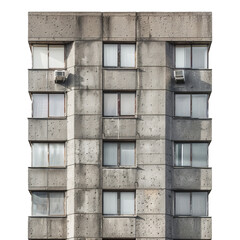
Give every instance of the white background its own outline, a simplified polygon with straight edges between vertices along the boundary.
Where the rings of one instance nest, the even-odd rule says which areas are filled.
[[[30,165],[30,149],[27,139],[27,119],[31,114],[31,103],[28,93],[27,80],[28,82],[27,69],[31,67],[31,57],[27,39],[28,20],[27,15],[29,11],[165,11],[211,11],[213,15],[213,41],[210,53],[210,66],[213,70],[213,92],[210,99],[210,115],[213,119],[213,140],[210,146],[210,165],[213,169],[213,189],[210,195],[210,215],[213,221],[213,240],[240,239],[239,234],[240,197],[239,193],[240,175],[240,160],[239,156],[240,148],[239,140],[240,128],[239,120],[240,104],[240,71],[239,67],[240,63],[240,8],[237,1],[231,0],[225,1],[197,0],[152,0],[140,1],[122,0],[118,1],[98,0],[77,1],[71,0],[48,0],[30,1],[26,0],[12,1],[8,0],[5,4],[2,0],[0,17],[1,65],[0,77],[1,85],[0,98],[1,110],[0,139],[1,153],[0,157],[1,165],[0,182],[1,186],[0,199],[1,218],[0,233],[1,239],[27,239],[27,223],[28,217],[31,213],[30,195],[27,190],[28,186],[27,172]]]

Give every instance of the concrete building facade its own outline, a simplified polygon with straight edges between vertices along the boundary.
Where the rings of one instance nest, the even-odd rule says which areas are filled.
[[[208,200],[211,189],[212,171],[208,164],[208,148],[211,141],[211,120],[208,116],[208,102],[212,88],[212,72],[208,66],[208,55],[212,39],[212,14],[206,12],[182,13],[154,12],[103,13],[89,12],[30,12],[28,38],[34,66],[29,71],[28,88],[33,104],[33,113],[29,121],[29,140],[32,150],[32,163],[29,169],[29,190],[32,200],[32,214],[29,218],[28,239],[66,239],[70,240],[91,239],[136,239],[140,240],[166,239],[170,240],[191,239],[212,239],[211,219],[208,215]],[[66,70],[66,80],[55,81],[55,70]],[[181,82],[176,78],[177,70],[185,70],[180,72]]]

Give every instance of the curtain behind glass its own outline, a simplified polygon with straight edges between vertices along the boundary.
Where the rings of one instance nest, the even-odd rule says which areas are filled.
[[[62,192],[51,192],[53,193],[49,193],[50,205],[50,215],[64,215],[64,193]]]
[[[191,165],[190,154],[191,145],[186,143],[182,144],[183,143],[178,143],[176,144],[175,145],[175,165],[178,166],[189,166]]]
[[[204,69],[208,68],[207,57],[208,59],[208,46],[193,46],[192,49],[192,68],[200,69]]]
[[[116,94],[104,94],[104,116],[118,116],[118,95]]]
[[[32,95],[33,103],[33,118],[47,118],[48,116],[48,95],[46,94],[34,94]]]
[[[64,46],[49,46],[49,68],[64,68]]]
[[[48,209],[49,209],[48,202],[48,197],[46,192],[35,192],[33,193],[32,194],[32,215],[35,216],[47,216],[49,214]]]
[[[135,115],[135,94],[129,93],[131,94],[127,94],[123,93],[125,94],[121,94],[121,115]]]
[[[46,143],[33,143],[32,146],[32,167],[48,167],[48,144]]]
[[[208,95],[206,94],[193,94],[192,97],[192,117],[195,118],[207,118],[208,116]]]
[[[208,167],[208,144],[206,143],[193,143],[192,146],[192,166],[195,167]]]
[[[121,44],[121,67],[135,67],[135,44]]]
[[[190,193],[188,192],[177,192],[179,193],[175,193],[175,214],[178,215],[189,215],[191,214],[190,205]]]
[[[103,195],[103,214],[115,214],[115,216],[118,212],[117,211],[117,192],[104,192]]]
[[[135,210],[134,212],[134,193],[132,192],[121,192],[120,194],[121,210],[120,214],[134,214]]]
[[[33,49],[33,69],[47,69],[48,67],[48,47],[46,46],[34,46]]]
[[[207,216],[207,193],[205,192],[192,192],[192,215],[195,216]]]
[[[64,144],[62,143],[52,143],[50,144],[49,145],[49,165],[52,166],[64,166]]]
[[[60,117],[64,116],[64,94],[49,94],[49,116],[52,117]]]
[[[104,67],[117,67],[118,65],[118,48],[117,44],[104,44]]]
[[[176,46],[176,65],[175,63],[177,69],[178,68],[190,68],[191,66],[191,47],[189,46]]]
[[[190,108],[190,95],[188,94],[176,94],[175,97],[175,116],[190,117],[191,113]]]
[[[126,166],[132,166],[134,165],[135,153],[135,144],[133,143],[121,143],[120,147],[121,157],[121,165]]]
[[[104,165],[107,166],[116,166],[117,164],[117,152],[118,146],[117,148],[117,143],[109,143],[105,142],[104,145]]]

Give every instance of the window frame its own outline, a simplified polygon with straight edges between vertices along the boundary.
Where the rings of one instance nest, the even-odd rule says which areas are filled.
[[[103,217],[136,217],[136,191],[130,190],[125,190],[121,191],[117,190],[103,190],[102,193],[102,213]],[[106,192],[117,193],[117,214],[105,214],[104,211],[104,193]],[[121,214],[121,193],[133,193],[134,195],[134,214]]]
[[[31,45],[32,57],[32,69],[37,70],[65,70],[66,68],[66,48],[64,44],[33,44]],[[64,50],[63,54],[64,52],[64,67],[62,68],[50,68],[49,65],[49,57],[50,47],[63,47]],[[34,68],[34,47],[47,47],[47,53],[48,51],[47,58],[47,68]]]
[[[128,141],[130,140],[122,141],[113,141],[105,140],[107,141],[103,141],[102,148],[102,167],[107,168],[136,168],[136,141]],[[104,144],[106,143],[116,143],[117,145],[117,165],[104,165]],[[121,144],[125,144],[123,143],[133,143],[134,145],[134,164],[132,165],[121,165]]]
[[[136,103],[137,103],[136,98],[137,97],[136,92],[132,91],[104,91],[103,94],[103,101],[102,105],[103,113],[103,117],[108,118],[134,118],[136,117],[136,113],[137,108]],[[134,94],[135,96],[134,106],[134,111],[135,113],[132,115],[121,115],[121,94]],[[114,116],[114,115],[105,116],[104,114],[105,108],[104,110],[105,94],[116,94],[117,96],[117,111],[118,115]]]
[[[210,93],[206,92],[199,93],[199,92],[194,93],[182,92],[175,92],[174,95],[174,117],[177,118],[194,119],[209,119],[209,103]],[[207,113],[207,117],[202,118],[192,117],[192,111],[193,113],[192,104],[192,96],[194,95],[207,95],[207,107],[206,111]],[[190,95],[190,116],[177,116],[176,113],[176,95]]]
[[[136,69],[137,59],[137,51],[136,42],[113,42],[109,41],[111,42],[103,42],[102,53],[102,65],[104,69],[110,68],[111,69]],[[134,61],[135,65],[134,67],[122,67],[121,64],[121,45],[134,45],[135,47]],[[117,45],[117,66],[105,66],[104,63],[104,45],[108,45],[109,44],[113,44]]]
[[[205,70],[209,69],[209,54],[210,46],[207,42],[206,44],[201,43],[197,44],[198,43],[194,44],[190,43],[188,44],[184,44],[185,43],[181,44],[175,44],[174,47],[174,68],[177,69],[184,69],[188,70],[186,69],[199,70]],[[197,47],[197,46],[201,47],[206,46],[207,48],[207,67],[205,68],[193,68],[193,47]],[[176,67],[176,47],[179,46],[190,46],[190,67],[184,68],[186,67]]]

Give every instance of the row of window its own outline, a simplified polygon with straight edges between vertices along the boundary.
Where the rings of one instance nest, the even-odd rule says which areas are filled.
[[[175,143],[174,148],[174,166],[191,167],[208,167],[208,143]],[[136,166],[136,146],[135,142],[103,142],[103,166],[121,167],[122,166]],[[32,143],[32,167],[61,167],[65,166],[65,150],[64,143]]]
[[[179,117],[200,118],[208,118],[208,102],[209,94],[175,94],[175,116]],[[136,112],[136,93],[125,93],[118,92],[116,93],[104,93],[103,100],[103,116],[109,117],[128,116],[135,116]],[[64,94],[32,94],[33,108],[33,118],[63,117],[65,116],[65,105]]]
[[[174,214],[177,216],[208,216],[208,192],[175,192],[174,197]],[[136,215],[136,195],[135,191],[103,191],[103,215]],[[65,213],[65,192],[32,192],[32,216],[63,216]]]
[[[108,43],[103,45],[103,61],[104,67],[118,68],[132,68],[136,67],[136,44],[117,43],[119,44]],[[208,69],[208,51],[209,47],[206,45],[175,45],[175,67],[179,68]],[[33,59],[33,69],[61,69],[65,68],[65,62],[64,45],[33,45],[32,49]]]

